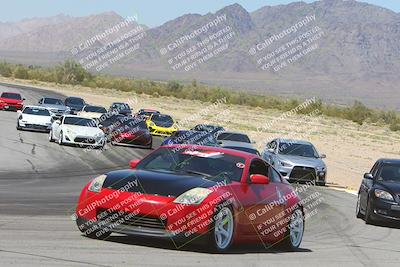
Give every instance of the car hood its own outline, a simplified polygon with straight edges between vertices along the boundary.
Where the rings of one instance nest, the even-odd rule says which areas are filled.
[[[71,125],[64,125],[64,129],[72,131],[75,135],[93,137],[91,136],[102,135],[104,134],[101,129],[94,127],[90,127]],[[68,135],[68,132],[67,133]]]
[[[375,183],[375,187],[392,193],[395,194],[400,195],[400,182],[394,182],[382,181],[378,181]]]
[[[155,195],[176,197],[189,190],[196,187],[207,188],[218,185],[222,185],[222,182],[219,183],[205,179],[202,177],[197,175],[193,176],[189,175],[183,175],[172,173],[167,173],[154,171],[140,170],[123,170],[119,171],[114,171],[107,174],[107,177],[103,185],[103,188],[113,189],[117,190],[123,187],[130,188],[126,191],[133,192],[140,192],[146,194],[151,194]]]
[[[277,157],[280,160],[284,161],[293,165],[297,166],[314,167],[312,168],[321,167],[326,167],[326,166],[322,159],[318,158],[302,157],[303,156],[286,155],[278,154]]]
[[[43,104],[40,106],[45,107],[49,109],[54,109],[63,110],[67,110],[68,108],[68,107],[61,105],[45,104]]]
[[[74,109],[81,110],[83,107],[83,105],[71,104],[66,105],[72,109]]]
[[[30,114],[23,114],[23,118],[22,121],[24,121],[28,123],[32,123],[34,124],[36,123],[41,124],[51,124],[51,121],[52,117],[50,116],[42,116]]]
[[[88,112],[82,111],[78,113],[78,115],[83,117],[95,119],[99,119],[103,114],[104,113]]]

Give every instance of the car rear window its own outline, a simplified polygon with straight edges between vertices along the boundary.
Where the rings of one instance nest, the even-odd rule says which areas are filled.
[[[33,108],[28,107],[24,109],[23,113],[25,114],[41,116],[50,116],[50,112],[46,109],[43,109]]]
[[[3,98],[18,100],[22,100],[22,98],[20,94],[12,93],[2,93],[1,96]]]
[[[225,133],[220,133],[218,136],[218,140],[222,140],[233,141],[240,142],[251,143],[251,142],[248,136],[244,134],[229,133],[227,132]]]

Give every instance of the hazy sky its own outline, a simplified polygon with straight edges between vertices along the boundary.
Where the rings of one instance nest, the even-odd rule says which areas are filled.
[[[74,16],[82,16],[99,13],[107,11],[114,11],[125,17],[134,15],[138,16],[139,23],[145,24],[149,26],[158,26],[169,20],[187,13],[196,13],[203,14],[216,11],[224,6],[235,3],[239,3],[249,11],[253,11],[263,6],[270,5],[286,4],[296,1],[284,0],[210,0],[127,0],[30,0],[0,0],[0,21],[14,21],[26,18],[51,16],[63,13],[64,14]],[[400,0],[364,0],[361,2],[366,2],[392,9],[396,12],[400,12]],[[303,2],[315,2],[311,0],[306,0]]]

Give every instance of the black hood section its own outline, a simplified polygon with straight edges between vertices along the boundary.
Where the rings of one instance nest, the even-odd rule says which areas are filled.
[[[381,181],[377,181],[375,184],[375,188],[378,188],[389,192],[393,194],[397,194],[400,195],[400,183],[396,182]]]
[[[217,185],[216,182],[205,179],[201,176],[195,175],[196,176],[175,174],[154,171],[140,170],[123,170],[119,171],[114,171],[107,174],[107,177],[102,187],[115,190],[124,188],[126,191],[133,192],[140,192],[144,194],[150,194],[164,196],[171,196],[176,197],[189,190],[196,187],[207,188]]]

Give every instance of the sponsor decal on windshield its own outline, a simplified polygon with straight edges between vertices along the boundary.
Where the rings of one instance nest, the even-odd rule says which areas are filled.
[[[191,150],[187,150],[181,153],[185,155],[190,155],[199,157],[208,158],[219,158],[223,156],[225,154],[221,152],[209,151],[201,151]]]

